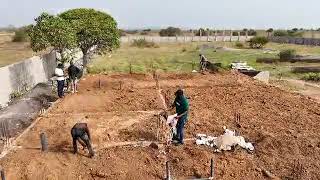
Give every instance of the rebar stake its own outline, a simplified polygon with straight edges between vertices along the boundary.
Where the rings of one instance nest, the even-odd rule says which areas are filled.
[[[5,177],[4,170],[2,168],[0,175],[1,173],[1,180],[5,180],[6,178]]]
[[[45,152],[48,150],[48,143],[45,133],[41,133],[40,135],[41,145],[41,149],[44,153]]]
[[[211,162],[211,164],[210,169],[211,167],[210,174],[210,179],[213,179],[214,175],[214,162],[212,157]]]
[[[166,180],[171,180],[170,170],[169,167],[170,169],[169,165],[169,161],[167,161],[166,164]]]

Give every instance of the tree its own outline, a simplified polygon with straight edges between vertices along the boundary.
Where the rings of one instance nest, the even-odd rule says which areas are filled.
[[[266,32],[267,32],[267,36],[270,37],[270,35],[273,31],[273,28],[269,28]]]
[[[259,36],[255,36],[257,37],[254,37],[249,40],[249,44],[251,48],[256,49],[260,49],[264,47],[264,44],[265,46],[268,42],[268,39],[265,37]]]
[[[43,13],[35,19],[35,25],[31,25],[27,28],[29,37],[30,37],[31,47],[35,52],[41,51],[51,47],[62,55],[61,60],[64,61],[68,59],[64,52],[68,50],[74,49],[76,46],[76,37],[75,32],[69,23],[63,19],[59,17],[51,15],[47,13]]]
[[[160,36],[170,36],[170,37],[174,36],[178,36],[182,34],[182,32],[180,28],[170,27],[169,27],[165,29],[161,29],[159,33]]]
[[[84,73],[86,70],[87,64],[93,54],[104,54],[112,51],[120,46],[120,35],[119,31],[117,27],[117,23],[112,16],[104,12],[99,11],[92,9],[80,8],[66,11],[59,15],[59,17],[65,20],[70,24],[76,32],[76,38],[78,47],[80,48],[83,54],[83,63]]]
[[[13,32],[15,32],[15,34],[12,39],[12,42],[25,42],[29,41],[29,37],[27,31],[28,31],[28,27],[22,27],[18,29],[17,29]]]

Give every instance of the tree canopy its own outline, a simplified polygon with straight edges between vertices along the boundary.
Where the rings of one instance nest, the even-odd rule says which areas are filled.
[[[117,22],[109,14],[99,11],[92,9],[80,8],[78,9],[74,9],[66,11],[59,15],[59,17],[68,22],[72,26],[74,30],[76,35],[77,45],[82,51],[84,56],[83,61],[83,65],[85,69],[88,61],[92,54],[96,53],[101,54],[107,53],[120,46],[120,35],[119,31],[117,27]]]
[[[67,49],[71,49],[76,47],[76,37],[75,32],[68,22],[61,18],[56,16],[50,15],[46,13],[42,13],[40,16],[35,19],[35,25],[30,25],[28,28],[28,34],[30,38],[31,48],[36,52],[44,50],[50,47],[52,47],[56,50],[61,53]]]

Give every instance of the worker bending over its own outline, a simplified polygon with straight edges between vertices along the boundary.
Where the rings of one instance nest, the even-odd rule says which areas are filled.
[[[86,146],[88,148],[90,157],[92,157],[94,156],[94,152],[92,148],[91,141],[90,133],[88,128],[87,123],[76,123],[71,130],[71,134],[73,139],[73,142],[74,154],[77,153],[77,141],[82,145],[84,149],[85,149]]]

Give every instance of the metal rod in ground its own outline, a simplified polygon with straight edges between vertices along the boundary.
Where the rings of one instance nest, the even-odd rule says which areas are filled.
[[[48,150],[48,143],[45,133],[41,133],[40,135],[41,145],[41,149],[44,153],[45,152]]]
[[[211,164],[210,169],[211,167],[210,174],[210,178],[213,178],[214,176],[214,162],[212,157],[211,162]]]
[[[1,180],[5,180],[6,179],[5,176],[3,168],[1,171]]]
[[[170,168],[169,170],[170,167],[169,164],[169,161],[167,161],[166,164],[166,180],[171,180]]]

